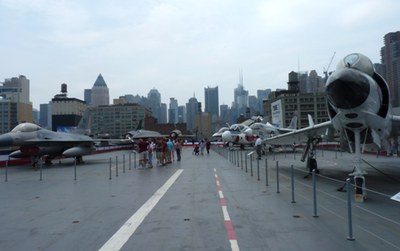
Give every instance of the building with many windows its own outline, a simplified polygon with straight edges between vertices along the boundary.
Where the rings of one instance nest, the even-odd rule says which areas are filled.
[[[186,103],[186,113],[187,125],[187,129],[192,132],[195,128],[195,117],[197,113],[201,112],[201,103],[199,103],[195,97],[193,97],[189,99],[188,103]]]
[[[109,90],[105,81],[101,74],[99,74],[91,90],[91,101],[90,105],[96,106],[103,105],[110,105]]]
[[[400,31],[396,31],[398,32],[393,32],[389,33],[384,36],[384,45],[381,49],[381,58],[382,74],[384,78],[388,84],[390,92],[391,92],[392,104],[395,107],[400,107]]]
[[[178,123],[178,102],[175,98],[171,97],[168,111],[168,123],[175,124],[173,123]]]
[[[268,99],[264,104],[264,109],[266,112],[266,119],[276,126],[281,127],[288,127],[294,114],[298,116],[298,128],[303,128],[309,126],[308,118],[308,114],[311,115],[315,123],[320,123],[330,120],[327,111],[327,106],[326,93],[302,93],[295,91],[284,90],[280,91],[271,92]]]
[[[212,87],[208,87],[204,89],[205,95],[205,112],[210,113],[212,117],[212,120],[215,121],[219,118],[219,99],[218,86],[217,86],[213,88]]]
[[[118,138],[123,136],[129,131],[135,130],[140,122],[145,123],[145,118],[151,116],[151,111],[147,108],[139,104],[127,103],[128,104],[109,105],[105,105],[94,107],[90,107],[85,114],[85,120],[87,125],[89,129],[89,134],[95,137],[99,135],[103,135],[107,134],[112,138]],[[144,123],[142,127],[147,128]]]
[[[52,116],[51,120],[52,126],[51,126],[53,131],[60,131],[69,132],[78,125],[87,106],[85,102],[79,99],[75,98],[69,98],[63,95],[57,95],[51,100]]]
[[[32,113],[32,104],[29,100],[30,90],[30,81],[25,76],[21,75],[18,77],[14,77],[9,79],[5,79],[4,83],[0,84],[0,133],[6,133],[8,132],[21,122],[33,122]]]

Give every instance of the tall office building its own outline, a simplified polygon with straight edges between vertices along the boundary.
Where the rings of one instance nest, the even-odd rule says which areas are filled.
[[[265,116],[265,112],[263,106],[263,101],[268,99],[268,95],[271,93],[271,89],[267,89],[263,90],[257,90],[257,109],[260,115]]]
[[[381,55],[382,73],[389,86],[389,90],[391,91],[392,99],[392,104],[395,108],[400,106],[400,31],[396,31],[398,32],[393,32],[389,33],[384,36],[384,45],[381,49]]]
[[[182,105],[183,106],[178,106],[178,123],[185,123],[186,121],[186,107]]]
[[[51,131],[52,123],[52,112],[51,103],[47,103],[49,104],[40,104],[40,119],[39,124],[44,128],[50,129]]]
[[[109,90],[101,74],[99,74],[92,88],[91,101],[91,105],[93,106],[106,105],[110,105]]]
[[[161,103],[160,110],[160,115],[158,119],[158,123],[166,124],[167,122],[167,104],[165,103]]]
[[[236,118],[238,118],[242,113],[243,115],[246,113],[246,109],[248,106],[248,91],[244,89],[242,78],[241,77],[241,82],[239,83],[237,88],[234,89],[234,103],[232,108],[236,110]]]
[[[25,76],[21,75],[18,78],[14,77],[10,79],[6,79],[0,86],[0,115],[0,133],[4,133],[8,132],[15,127],[18,123],[26,121],[31,122],[33,121],[32,112],[32,104],[29,100],[30,92],[30,81]]]
[[[171,97],[168,111],[168,119],[169,123],[174,124],[178,122],[178,102],[175,98]]]
[[[191,131],[192,133],[195,129],[195,118],[196,114],[200,112],[199,103],[195,97],[193,97],[189,99],[188,103],[186,103],[186,113],[187,125],[187,129]]]
[[[92,103],[92,89],[84,89],[84,101],[85,101],[87,105],[91,105]]]
[[[216,121],[219,117],[219,99],[218,94],[219,96],[218,90],[218,86],[217,86],[213,88],[212,87],[208,87],[204,89],[205,93],[205,112],[210,113],[212,117],[212,121]]]
[[[228,106],[229,105],[224,104],[222,105],[220,105],[220,120],[224,121],[229,124],[232,124],[233,122],[232,120],[231,122],[230,110]]]
[[[152,116],[157,119],[160,124],[161,122],[160,123],[161,117],[161,95],[157,89],[154,88],[150,90],[147,96],[148,101],[148,105],[152,113]]]

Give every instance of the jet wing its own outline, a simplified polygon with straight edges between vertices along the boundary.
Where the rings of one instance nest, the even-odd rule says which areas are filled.
[[[158,132],[155,131],[145,130],[140,129],[142,130],[132,131],[129,133],[132,135],[128,137],[131,139],[149,138],[158,138],[165,137],[168,135],[163,135]]]
[[[308,142],[306,141],[311,137],[324,137],[325,134],[327,129],[333,129],[333,127],[331,121],[327,121],[325,122],[307,127],[282,134],[264,139],[264,143],[265,142],[272,145],[285,145],[292,144]]]

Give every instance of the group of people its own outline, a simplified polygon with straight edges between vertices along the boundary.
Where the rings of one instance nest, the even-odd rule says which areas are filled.
[[[204,150],[206,149],[207,154],[211,153],[210,152],[211,144],[211,142],[207,140],[207,138],[204,139],[199,142],[201,143],[197,143],[193,142],[193,154],[198,155],[204,155]]]
[[[144,167],[153,168],[153,163],[160,166],[164,166],[175,161],[175,152],[176,154],[176,161],[181,161],[181,154],[183,145],[181,139],[174,140],[170,138],[168,139],[163,138],[146,140],[141,138],[137,144],[136,149],[139,154],[139,168]]]

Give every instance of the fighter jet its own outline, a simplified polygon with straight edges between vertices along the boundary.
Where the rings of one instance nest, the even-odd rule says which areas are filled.
[[[135,130],[130,131],[125,134],[125,138],[130,140],[133,141],[142,138],[156,138],[167,137],[171,138],[175,140],[179,137],[193,137],[196,135],[183,135],[181,131],[177,129],[172,130],[169,134],[161,134],[160,132],[149,130],[145,130],[143,127],[143,122],[144,121],[140,120]]]
[[[231,148],[235,145],[239,145],[243,149],[247,145],[253,146],[258,135],[262,139],[274,136],[293,131],[297,128],[297,116],[294,115],[288,128],[281,128],[273,125],[268,122],[264,124],[262,117],[258,116],[259,117],[254,117],[239,124],[234,124],[230,126],[228,130],[224,130],[221,134],[222,141],[226,144]]]
[[[89,136],[71,133],[58,132],[50,131],[32,123],[22,123],[18,125],[8,133],[0,135],[0,147],[11,147],[18,146],[19,149],[9,154],[9,157],[14,158],[23,158],[30,157],[32,161],[32,166],[36,167],[38,161],[41,157],[45,157],[46,164],[51,164],[51,160],[57,157],[74,157],[78,163],[82,163],[82,156],[90,154],[96,150],[95,145],[95,141]]]
[[[250,127],[244,124],[234,124],[230,126],[228,130],[224,131],[221,136],[222,140],[225,144],[231,148],[235,145],[239,145],[242,150],[246,145],[250,145],[254,144],[256,139],[256,134],[255,136],[250,128]]]
[[[317,168],[314,151],[315,147],[322,139],[326,138],[331,141],[336,133],[346,144],[348,149],[355,154],[355,170],[352,174],[357,185],[356,194],[356,198],[363,198],[365,193],[365,176],[366,172],[361,164],[361,146],[367,144],[374,144],[378,149],[388,148],[391,137],[400,135],[400,116],[393,115],[391,105],[389,88],[384,79],[376,72],[370,59],[364,55],[357,53],[353,53],[344,57],[338,64],[336,70],[328,77],[326,87],[329,121],[314,125],[312,121],[309,127],[266,139],[269,144],[302,141],[306,142],[302,160],[308,155],[307,162],[310,168]]]

